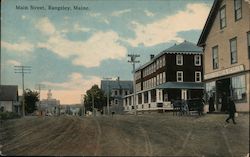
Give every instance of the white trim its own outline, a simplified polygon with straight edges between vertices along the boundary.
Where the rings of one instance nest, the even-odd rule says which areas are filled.
[[[195,71],[195,82],[201,82],[201,72],[199,71]],[[199,76],[197,79],[197,73]],[[199,78],[199,81],[198,79]]]
[[[176,81],[179,82],[183,82],[183,71],[177,71],[176,76]],[[181,80],[178,80],[178,74],[181,74]]]
[[[176,65],[183,65],[183,55],[176,55]],[[180,60],[180,64],[179,62]],[[180,58],[179,59],[179,57],[180,57]]]
[[[195,66],[201,66],[201,56],[199,55],[195,55],[194,58],[194,62]],[[198,64],[196,63],[198,60]]]

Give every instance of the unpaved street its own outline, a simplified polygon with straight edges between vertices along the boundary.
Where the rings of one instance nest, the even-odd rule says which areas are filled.
[[[238,125],[224,123],[227,115],[208,115],[201,117],[174,116],[170,113],[165,114],[148,114],[136,116],[128,115],[124,115],[111,117],[103,116],[93,118],[91,117],[82,118],[70,116],[52,117],[26,117],[21,119],[4,121],[1,125],[0,144],[3,145],[1,152],[5,155],[84,155],[130,155],[128,156],[141,155],[153,156],[162,155],[181,156],[185,155],[200,156],[246,156],[249,151],[249,114],[239,114],[236,120]]]

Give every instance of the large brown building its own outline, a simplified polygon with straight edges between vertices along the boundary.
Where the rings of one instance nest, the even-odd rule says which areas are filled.
[[[151,60],[137,69],[135,72],[136,90],[136,101],[137,111],[152,110],[165,110],[172,109],[171,101],[176,100],[184,100],[197,98],[201,98],[203,94],[202,71],[202,49],[195,44],[187,41],[184,41],[165,50],[156,56],[151,55]],[[125,111],[130,111],[134,109],[133,94],[124,97],[123,102]]]
[[[210,12],[197,45],[203,47],[204,53],[204,80],[206,88],[207,97],[213,97],[215,101],[215,109],[218,111],[227,111],[227,104],[222,103],[223,99],[227,99],[228,97],[233,96],[236,106],[237,111],[249,111],[250,99],[250,3],[244,0],[215,0]]]

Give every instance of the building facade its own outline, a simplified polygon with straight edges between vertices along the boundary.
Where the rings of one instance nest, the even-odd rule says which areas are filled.
[[[18,86],[16,85],[0,85],[0,107],[2,111],[14,112],[20,114],[21,114],[21,106],[19,101],[18,100]]]
[[[203,94],[202,72],[202,49],[195,44],[187,41],[185,41],[167,49],[156,56],[151,55],[151,60],[147,63],[140,67],[135,71],[136,91],[136,103],[137,111],[162,110],[171,110],[172,108],[171,102],[178,100],[184,100],[197,98],[201,98]],[[130,111],[134,109],[133,94],[131,94],[124,97],[124,105],[125,111]]]
[[[214,101],[215,111],[227,111],[227,103],[222,103],[223,99],[227,100],[231,96],[233,97],[236,104],[236,111],[249,111],[250,97],[250,3],[244,0],[215,0],[207,19],[206,23],[204,27],[197,45],[203,47],[204,53],[204,79],[207,96],[207,98],[212,97]]]
[[[39,112],[40,110],[40,114],[51,115],[58,115],[60,111],[60,101],[56,99],[52,98],[52,94],[50,89],[47,94],[47,99],[44,99],[38,102],[37,103],[37,107]]]
[[[126,95],[128,95],[132,93],[133,91],[133,81],[120,80],[119,76],[117,79],[118,80],[101,80],[101,88],[104,92],[106,96],[107,95],[109,94],[110,98],[110,111],[112,112],[119,113],[123,113],[123,111],[124,111],[122,98]],[[105,113],[107,113],[106,110]]]

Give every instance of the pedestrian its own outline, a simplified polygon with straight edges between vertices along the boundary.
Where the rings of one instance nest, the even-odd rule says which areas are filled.
[[[232,119],[233,123],[236,124],[235,120],[235,116],[236,110],[235,104],[231,96],[229,99],[228,109],[229,113],[229,116],[226,120],[227,123],[229,123],[229,120]]]
[[[213,96],[212,95],[209,99],[209,113],[214,112],[215,111],[214,102]]]

